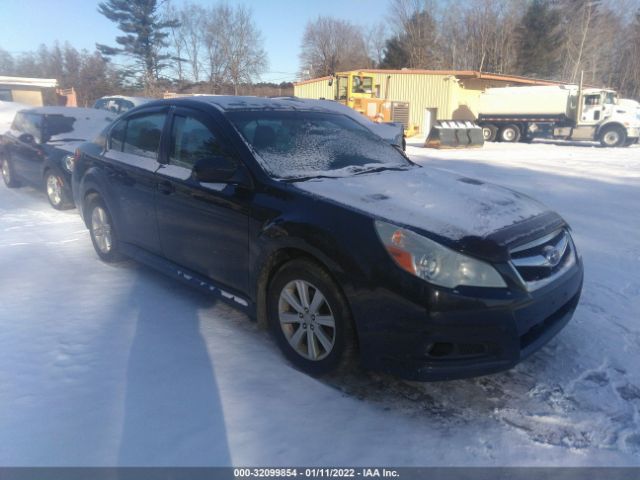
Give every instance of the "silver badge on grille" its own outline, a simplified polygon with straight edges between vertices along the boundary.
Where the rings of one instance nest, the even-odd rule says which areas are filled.
[[[543,248],[543,254],[547,262],[551,267],[555,267],[559,262],[561,258],[561,252],[556,247],[552,245],[548,245]]]

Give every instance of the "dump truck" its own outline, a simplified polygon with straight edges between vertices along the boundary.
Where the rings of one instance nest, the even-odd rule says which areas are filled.
[[[618,105],[617,94],[614,90],[607,89],[583,88],[577,85],[559,85],[555,86],[540,86],[489,88],[480,95],[477,123],[481,126],[485,141],[499,141],[506,142],[529,141],[535,138],[548,138],[581,141],[598,141],[605,147],[628,146],[637,142],[640,135],[640,120],[635,112],[628,108],[622,108]]]

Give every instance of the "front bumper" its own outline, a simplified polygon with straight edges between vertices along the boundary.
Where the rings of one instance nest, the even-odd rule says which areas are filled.
[[[378,291],[366,325],[358,321],[361,312],[357,307],[353,309],[359,327],[362,362],[365,366],[412,380],[428,381],[456,379],[483,375],[509,369],[541,348],[568,323],[579,301],[583,279],[583,266],[580,259],[573,268],[554,282],[534,292],[518,292],[511,290],[489,296],[480,294],[476,291],[458,291],[431,289],[425,294],[429,301],[421,304],[396,293]]]

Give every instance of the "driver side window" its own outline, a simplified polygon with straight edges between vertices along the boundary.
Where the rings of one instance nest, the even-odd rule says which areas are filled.
[[[227,156],[220,142],[216,136],[208,127],[198,120],[192,117],[176,114],[173,118],[173,123],[171,133],[171,143],[169,153],[169,164],[175,165],[190,169],[201,159],[219,156]]]

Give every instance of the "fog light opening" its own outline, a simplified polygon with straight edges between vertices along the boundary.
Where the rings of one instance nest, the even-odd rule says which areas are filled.
[[[455,346],[451,343],[438,342],[431,345],[427,350],[427,354],[432,357],[444,357],[452,354]]]

